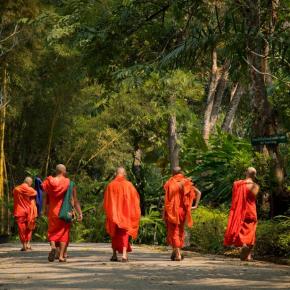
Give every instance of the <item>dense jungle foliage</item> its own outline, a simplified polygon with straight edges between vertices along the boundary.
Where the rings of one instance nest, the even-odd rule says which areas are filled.
[[[164,244],[165,231],[162,219],[163,184],[170,175],[170,168],[179,164],[203,192],[202,207],[194,213],[196,222],[189,234],[189,242],[196,249],[208,252],[222,252],[221,242],[231,197],[232,181],[243,177],[246,167],[253,166],[257,168],[261,192],[258,199],[259,216],[261,220],[258,231],[258,252],[262,255],[270,254],[289,257],[290,239],[289,213],[290,187],[288,176],[290,169],[290,148],[288,143],[252,145],[251,140],[255,137],[287,134],[290,127],[290,23],[290,0],[223,0],[198,1],[190,0],[5,0],[0,2],[0,68],[1,72],[0,167],[1,234],[15,235],[12,215],[12,188],[21,182],[26,175],[44,177],[54,173],[55,164],[63,163],[67,166],[70,176],[76,183],[84,214],[84,221],[73,226],[72,239],[76,241],[106,241],[102,203],[104,187],[113,176],[115,168],[123,164],[128,172],[128,177],[136,186],[140,194],[143,214],[138,243]],[[46,240],[46,217],[40,217],[34,239]]]

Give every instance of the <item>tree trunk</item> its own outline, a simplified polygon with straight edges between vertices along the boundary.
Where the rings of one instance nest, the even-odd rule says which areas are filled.
[[[210,119],[210,132],[211,132],[216,124],[220,110],[222,101],[227,84],[228,79],[229,67],[229,62],[226,60],[221,70],[220,76],[217,88],[216,89],[212,111]]]
[[[223,66],[219,70],[217,63],[217,53],[215,49],[213,49],[212,54],[212,62],[211,73],[208,91],[207,102],[204,117],[203,137],[206,143],[208,143],[211,132],[217,122],[219,113],[221,106],[222,101],[227,84],[229,67],[230,64],[228,60],[225,61]]]
[[[141,214],[144,215],[146,210],[145,198],[144,193],[144,188],[142,180],[142,169],[141,165],[142,161],[142,152],[139,146],[137,144],[135,147],[133,163],[133,172],[135,176],[136,180],[136,184],[137,190],[140,195],[140,200]]]
[[[208,89],[207,102],[205,111],[204,116],[203,137],[206,143],[208,143],[209,138],[211,129],[211,125],[210,120],[211,122],[211,116],[214,104],[215,93],[218,85],[219,79],[220,78],[217,63],[217,54],[216,49],[213,49],[212,54],[212,63],[210,80]]]
[[[55,129],[56,122],[59,116],[60,106],[60,99],[61,98],[57,97],[56,102],[56,104],[53,116],[51,121],[51,125],[48,140],[47,153],[45,165],[44,172],[44,176],[47,176],[49,164],[50,162],[50,156],[51,152],[54,129]]]
[[[240,102],[241,97],[243,92],[238,82],[234,84],[233,85],[231,91],[231,96],[230,101],[229,108],[224,119],[222,127],[222,130],[226,132],[231,133],[234,119],[238,106]]]
[[[270,49],[268,39],[256,39],[255,34],[254,37],[248,37],[248,42],[247,44],[249,48],[248,57],[248,61],[250,65],[251,76],[254,92],[253,107],[254,117],[253,127],[252,125],[253,136],[267,136],[278,133],[278,127],[277,120],[272,107],[268,99],[267,92],[267,86],[270,85],[272,80],[268,76],[270,70],[268,60],[268,56]],[[272,189],[271,202],[271,216],[282,214],[287,210],[289,199],[289,195],[284,188],[284,181],[285,171],[280,156],[278,145],[267,145],[263,146],[257,146],[255,149],[267,155],[272,157],[273,163],[273,175],[276,187]],[[254,3],[249,1],[248,4],[248,9],[244,12],[248,26],[257,31],[261,29],[260,17],[261,13],[261,8]],[[275,24],[273,21],[276,12],[272,12],[277,9],[278,1],[270,1],[270,7],[266,7],[271,11],[269,26],[269,32],[267,38],[273,33]]]
[[[175,113],[171,113],[171,114],[169,118],[169,137],[168,144],[169,150],[170,164],[171,170],[176,167],[179,166],[179,149],[177,139],[178,141],[177,132],[177,128],[176,117]]]

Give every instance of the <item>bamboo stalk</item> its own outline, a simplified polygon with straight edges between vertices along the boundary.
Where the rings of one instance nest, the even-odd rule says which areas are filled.
[[[5,158],[4,149],[5,126],[6,112],[6,106],[2,106],[0,113],[0,166],[0,191],[1,213],[1,234],[5,233],[5,201],[4,182],[5,184],[4,167]],[[5,104],[7,99],[7,70],[6,66],[4,66],[2,80],[2,100],[3,104]]]

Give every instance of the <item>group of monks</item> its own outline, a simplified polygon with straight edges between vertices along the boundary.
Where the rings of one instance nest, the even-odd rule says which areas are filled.
[[[117,253],[122,254],[121,261],[128,262],[128,253],[133,251],[129,240],[137,238],[141,215],[139,195],[135,187],[126,177],[126,172],[123,167],[119,167],[116,172],[115,177],[107,186],[104,195],[104,209],[106,216],[106,230],[112,241],[113,254],[110,261],[119,261]],[[44,194],[43,203],[45,214],[48,218],[48,229],[47,236],[51,248],[48,255],[48,261],[52,262],[57,259],[61,262],[66,262],[71,224],[71,220],[66,220],[59,216],[65,199],[70,191],[69,202],[73,211],[68,214],[81,222],[83,218],[80,204],[78,200],[76,188],[73,182],[67,177],[66,168],[62,163],[56,166],[56,175],[47,177],[41,185]],[[193,224],[191,212],[198,208],[201,193],[190,179],[183,174],[179,166],[172,170],[172,175],[164,186],[165,197],[164,202],[164,220],[167,230],[167,242],[172,248],[171,261],[181,261],[184,257],[181,251],[185,242],[185,224],[190,228]],[[233,189],[232,204],[224,241],[224,245],[241,247],[241,260],[252,260],[251,252],[255,242],[255,235],[257,223],[256,198],[260,187],[254,182],[256,175],[256,170],[251,167],[247,169],[245,179],[234,182]],[[30,251],[32,232],[35,228],[37,213],[35,198],[37,193],[32,187],[33,181],[31,177],[26,177],[23,183],[15,188],[13,192],[14,198],[14,214],[18,227],[19,235],[22,246],[21,251]]]

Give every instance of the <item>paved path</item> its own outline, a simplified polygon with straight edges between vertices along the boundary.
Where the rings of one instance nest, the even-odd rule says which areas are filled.
[[[48,244],[33,244],[33,251],[26,253],[20,252],[18,244],[1,244],[0,249],[0,289],[96,289],[109,290],[113,289],[124,290],[171,290],[180,289],[184,290],[205,289],[290,289],[290,267],[260,262],[251,263],[241,262],[237,259],[225,258],[214,256],[203,256],[195,253],[189,254],[183,262],[169,262],[169,252],[147,247],[134,247],[134,253],[131,254],[129,263],[118,263],[108,262],[111,254],[111,250],[109,244],[72,244],[70,248],[70,257],[67,263],[47,263]]]

